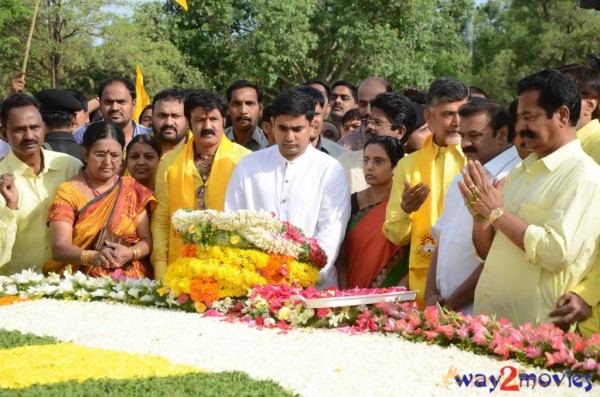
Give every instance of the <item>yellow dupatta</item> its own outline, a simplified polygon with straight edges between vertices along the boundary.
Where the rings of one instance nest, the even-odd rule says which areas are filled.
[[[411,239],[409,270],[409,289],[418,289],[417,302],[422,309],[424,305],[424,295],[428,269],[437,243],[431,235],[431,228],[436,222],[443,209],[444,198],[450,183],[466,164],[465,157],[459,145],[450,145],[446,147],[439,147],[433,143],[433,134],[426,139],[423,147],[417,154],[411,177],[411,185],[414,186],[421,182],[430,186],[431,191],[423,205],[417,211],[412,214]],[[444,167],[440,171],[439,167]]]
[[[192,137],[186,144],[171,166],[167,178],[169,193],[169,206],[171,215],[179,209],[194,209],[196,204],[196,190],[204,185],[194,162],[195,142]],[[233,171],[241,159],[251,151],[232,142],[223,134],[214,158],[210,174],[206,182],[205,200],[207,209],[223,211],[228,183]],[[175,237],[174,230],[171,224],[170,230],[168,263],[175,261],[181,254],[183,247],[183,243]],[[195,181],[200,181],[198,187]]]

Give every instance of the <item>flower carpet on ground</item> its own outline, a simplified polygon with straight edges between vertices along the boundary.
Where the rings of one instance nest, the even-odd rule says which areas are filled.
[[[318,309],[307,308],[295,299],[296,294],[310,297],[343,294],[334,290],[319,292],[313,289],[298,289],[284,285],[257,286],[244,297],[236,299],[229,298],[203,303],[206,307],[201,307],[150,280],[115,279],[111,278],[91,279],[79,273],[60,278],[54,274],[47,278],[31,272],[24,272],[13,277],[0,277],[0,302],[9,301],[14,304],[0,307],[0,328],[19,320],[19,309],[37,305],[51,306],[69,303],[48,301],[14,302],[20,300],[46,298],[89,301],[100,300],[158,307],[183,309],[192,312],[153,310],[146,312],[148,316],[168,317],[169,312],[193,317],[194,326],[178,325],[177,320],[151,320],[155,331],[148,330],[150,336],[168,326],[175,326],[178,333],[171,338],[185,340],[188,333],[202,333],[200,325],[220,323],[224,326],[235,327],[235,332],[227,329],[220,330],[231,339],[241,339],[240,351],[228,355],[232,362],[236,362],[238,354],[251,356],[258,362],[271,359],[279,353],[271,350],[258,350],[244,334],[257,331],[262,338],[285,337],[297,333],[296,329],[303,327],[311,331],[301,335],[313,335],[317,328],[336,328],[337,338],[344,337],[345,342],[354,345],[355,338],[375,338],[384,345],[402,346],[397,357],[389,357],[390,361],[403,360],[402,351],[410,344],[407,340],[427,342],[413,345],[430,352],[434,343],[453,347],[442,351],[450,351],[457,357],[467,354],[471,357],[460,365],[450,359],[443,361],[446,370],[436,369],[439,380],[444,374],[448,383],[456,385],[456,377],[460,378],[468,369],[472,374],[485,371],[473,365],[473,355],[469,353],[456,353],[461,350],[489,355],[501,360],[517,359],[520,364],[513,364],[511,368],[524,368],[529,373],[563,374],[553,385],[566,379],[573,384],[591,385],[598,372],[599,338],[593,338],[586,341],[572,333],[565,334],[551,325],[513,327],[509,322],[481,316],[475,318],[431,308],[420,313],[412,303],[387,302],[374,305]],[[173,362],[205,368],[195,357],[188,357],[189,353],[165,354],[169,348],[159,352],[151,350],[152,340],[146,340],[148,345],[133,353],[151,354],[168,358]],[[86,326],[84,334],[99,333],[104,341],[94,347],[107,348],[105,341],[126,336],[115,330],[131,321],[129,316],[109,323],[112,329],[103,336],[100,325]],[[315,364],[331,363],[331,358],[322,354],[341,354],[327,351],[326,346],[308,338],[300,348],[311,352]],[[54,336],[66,341],[76,340],[67,333],[58,335],[53,331],[44,333],[43,326],[52,319],[41,314],[24,329],[17,327],[21,331]],[[305,393],[297,382],[283,381],[276,372],[268,376],[250,375],[264,379],[275,379],[285,387],[307,395],[321,395],[312,391]],[[238,370],[248,372],[252,364],[246,363],[249,367],[230,365],[206,367],[208,371]],[[64,307],[56,317],[65,319],[71,325],[78,323],[79,319],[67,320],[73,309]],[[487,363],[481,368],[490,368],[490,361],[494,363],[496,377],[506,361],[496,361],[480,356]],[[356,347],[359,361],[371,354],[364,347]],[[135,329],[132,336],[143,340],[145,331]],[[7,310],[16,310],[11,321],[2,314]],[[109,309],[120,310],[128,306],[103,304]],[[421,361],[417,353],[412,362],[421,368]],[[455,374],[449,367],[452,363],[459,368]],[[210,342],[206,348],[211,351],[217,342]],[[570,381],[572,376],[577,376],[575,383]],[[573,388],[571,392],[585,390]],[[281,356],[277,361],[287,359]],[[202,316],[195,312],[200,309]]]
[[[595,382],[589,393],[568,380],[569,373],[527,367],[511,359],[504,361],[463,351],[453,346],[445,347],[424,343],[416,343],[387,335],[365,332],[351,335],[330,329],[294,328],[284,333],[277,329],[251,327],[240,322],[222,321],[222,318],[204,317],[194,313],[104,302],[84,302],[41,299],[0,307],[0,323],[2,327],[26,333],[31,332],[88,347],[163,357],[173,363],[220,373],[224,371],[238,375],[228,377],[236,385],[240,371],[255,379],[271,382],[262,386],[267,391],[275,382],[288,391],[304,396],[473,396],[505,394],[499,392],[509,367],[525,371],[530,376],[559,376],[564,378],[560,387],[521,386],[519,395],[564,396],[594,395],[598,386]],[[477,387],[472,380],[468,386],[457,386],[451,372],[454,368],[462,376],[471,378],[476,374],[498,377],[502,370],[505,374],[500,383],[480,380]],[[122,383],[94,381],[97,388],[122,387]],[[238,395],[277,395],[270,391],[259,393],[245,392],[238,390]],[[187,395],[178,393],[158,394],[152,389],[140,395]],[[199,393],[193,395],[227,395],[225,388],[221,394]],[[159,389],[166,386],[151,381],[154,388]],[[71,394],[64,392],[53,395],[66,396]],[[40,396],[45,394],[29,393],[24,395]],[[71,390],[76,390],[74,383],[69,383]]]

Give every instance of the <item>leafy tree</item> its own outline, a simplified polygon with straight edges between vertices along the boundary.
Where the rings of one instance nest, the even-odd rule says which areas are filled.
[[[222,91],[236,78],[246,78],[256,81],[271,95],[316,76],[332,81],[343,78],[358,81],[370,75],[379,75],[387,78],[397,87],[412,85],[426,86],[439,73],[460,77],[468,76],[470,65],[467,42],[464,31],[473,11],[473,0],[408,0],[391,2],[382,0],[358,0],[351,2],[328,0],[215,0],[196,1],[189,0],[189,12],[185,13],[176,5],[166,2],[165,11],[174,17],[176,22],[171,39],[177,46],[206,77],[209,87]]]
[[[578,7],[577,2],[566,0],[515,0],[511,2],[507,0],[491,0],[480,8],[476,20],[473,56],[473,68],[474,82],[484,88],[495,98],[508,103],[516,94],[515,90],[516,84],[522,77],[541,69],[557,67],[565,64],[584,61],[587,52],[600,52],[600,32],[597,28],[600,24],[600,13],[592,10],[583,10]]]

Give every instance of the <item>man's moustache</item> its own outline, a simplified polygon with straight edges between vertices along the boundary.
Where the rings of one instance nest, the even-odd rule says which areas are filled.
[[[37,140],[25,140],[21,141],[20,145],[24,146],[30,144],[37,144],[40,142]]]
[[[205,130],[201,130],[200,134],[201,136],[212,135],[216,135],[216,131],[213,129],[203,129]]]
[[[463,153],[477,153],[477,149],[471,147],[467,147],[462,149]]]
[[[252,119],[248,116],[241,115],[243,116],[238,116],[236,119],[236,121],[241,121],[243,120],[248,121],[252,121]]]
[[[539,136],[538,135],[536,132],[529,130],[521,130],[523,131],[519,131],[519,135],[523,138],[535,139]]]

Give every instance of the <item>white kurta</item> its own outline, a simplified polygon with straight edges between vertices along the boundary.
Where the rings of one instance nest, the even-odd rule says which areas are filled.
[[[293,161],[289,161],[282,156],[276,145],[251,154],[242,159],[234,171],[229,182],[225,203],[225,211],[235,211],[239,209],[266,210],[274,213],[278,219],[289,222],[293,225],[302,229],[306,236],[315,238],[327,254],[328,262],[325,268],[320,271],[320,280],[317,286],[322,289],[332,286],[337,287],[337,273],[334,265],[350,215],[350,193],[344,170],[337,160],[309,146],[304,154]]]
[[[432,228],[432,235],[438,242],[438,253],[436,273],[436,282],[438,290],[443,298],[449,298],[456,289],[470,276],[481,262],[475,257],[475,250],[472,239],[473,219],[466,207],[457,183],[463,179],[461,173],[451,181],[444,202],[444,209],[437,222]],[[489,181],[503,178],[521,161],[514,145],[483,165]],[[463,313],[472,315],[473,303],[458,309]]]

